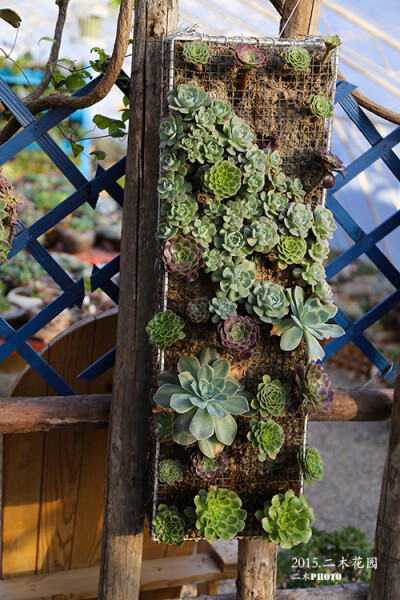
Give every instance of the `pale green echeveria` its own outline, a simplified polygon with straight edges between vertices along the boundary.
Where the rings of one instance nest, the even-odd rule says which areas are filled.
[[[214,164],[209,170],[204,173],[204,182],[207,188],[217,196],[222,199],[228,198],[235,195],[241,186],[242,178],[240,169],[233,164],[226,160],[223,160]]]
[[[329,100],[323,93],[320,93],[315,95],[311,95],[309,99],[309,104],[311,112],[316,116],[322,118],[327,118],[332,116],[333,112],[333,106]]]
[[[334,317],[337,311],[337,307],[332,304],[323,304],[316,298],[310,298],[305,300],[304,290],[297,285],[294,290],[290,289],[286,290],[290,301],[291,313],[289,317],[282,320],[272,328],[271,335],[281,335],[280,347],[283,351],[291,351],[298,347],[304,337],[307,352],[311,360],[322,360],[325,354],[319,340],[339,337],[345,333],[339,325],[333,324],[327,322]]]
[[[224,215],[223,213],[224,228],[228,228],[232,227],[241,228],[245,217],[245,213],[244,202],[242,199],[238,199],[234,200],[228,200],[224,206],[225,210]]]
[[[175,236],[178,232],[178,228],[172,225],[166,216],[160,219],[157,228],[156,235],[156,239],[160,241],[164,240],[168,240]]]
[[[225,211],[225,206],[220,199],[213,196],[212,198],[207,198],[205,207],[204,208],[204,214],[211,217],[215,220],[222,216]]]
[[[168,172],[160,178],[157,189],[162,200],[169,202],[184,200],[192,189],[192,185],[188,182],[185,181],[184,177],[174,172]]]
[[[312,229],[314,233],[318,240],[331,239],[335,230],[336,230],[336,226],[332,212],[328,209],[322,206],[317,206],[314,210],[314,219]]]
[[[167,410],[171,409],[178,413],[174,426],[174,438],[177,443],[185,446],[197,442],[202,453],[212,458],[219,454],[225,445],[231,445],[236,437],[237,425],[233,415],[240,415],[246,413],[249,409],[249,403],[253,399],[253,395],[245,391],[243,385],[237,380],[230,376],[230,366],[228,361],[221,358],[217,351],[213,348],[207,348],[201,352],[199,358],[192,356],[182,356],[178,363],[178,372],[166,371],[159,376],[159,388],[156,393],[154,399],[157,404]]]
[[[254,173],[263,174],[266,172],[268,165],[268,160],[267,155],[265,151],[260,149],[257,144],[253,144],[246,153],[240,154],[239,153],[238,160],[241,166],[242,171],[247,174],[252,174]]]
[[[212,280],[220,283],[220,287],[223,293],[227,295],[228,299],[234,302],[242,298],[246,298],[248,295],[251,288],[255,281],[257,273],[257,266],[255,262],[247,260],[237,260],[234,264],[225,266],[225,267],[216,271],[212,274]]]
[[[263,212],[262,209],[262,203],[258,194],[254,194],[250,195],[246,194],[243,196],[244,208],[244,215],[246,220],[252,220],[253,218],[261,216]]]
[[[167,218],[171,226],[174,227],[179,228],[185,235],[191,231],[190,223],[194,222],[197,216],[198,205],[195,199],[192,195],[188,195],[183,200],[175,201],[171,203],[165,203],[162,208],[161,212],[162,216]]]
[[[163,148],[168,146],[172,147],[177,145],[184,132],[183,124],[181,116],[178,114],[175,116],[170,116],[162,120],[160,126],[160,147]]]
[[[222,142],[226,147],[228,153],[234,156],[238,152],[242,152],[249,149],[254,139],[254,135],[248,125],[241,119],[234,114],[229,120],[224,123],[223,131],[220,135]]]
[[[263,253],[267,253],[271,251],[277,243],[279,239],[278,228],[274,221],[264,216],[260,217],[260,218],[253,220],[250,225],[245,227],[244,231],[246,236],[247,242],[251,249]]]
[[[199,87],[191,83],[179,85],[176,90],[172,90],[167,93],[167,99],[170,110],[175,111],[183,115],[183,120],[192,120],[194,113],[199,110],[202,106],[206,107],[210,105],[211,101],[207,94],[202,87]]]
[[[325,270],[323,266],[320,262],[316,262],[309,258],[305,258],[302,262],[301,266],[293,268],[293,276],[300,279],[299,285],[303,285],[307,284],[311,286],[312,290],[314,290],[315,285],[320,282],[326,279],[326,275]]]
[[[209,59],[211,55],[211,51],[209,47],[203,42],[199,40],[195,40],[190,42],[185,43],[183,51],[184,56],[188,62],[197,65],[202,65],[206,63]]]
[[[266,153],[267,159],[267,163],[269,167],[269,170],[275,171],[279,170],[283,162],[282,158],[281,158],[279,153],[277,150],[273,150],[267,149]]]
[[[206,108],[202,106],[195,114],[195,122],[197,126],[200,130],[204,130],[206,133],[215,131],[215,124],[216,120],[215,116],[213,112],[210,108]]]
[[[200,144],[199,149],[198,161],[203,164],[206,162],[209,163],[215,163],[221,161],[223,157],[224,151],[223,147],[214,137],[210,136],[206,136]]]
[[[284,173],[280,171],[278,172],[272,172],[272,171],[268,173],[268,179],[273,189],[277,192],[281,192],[286,193],[287,189],[287,179]]]
[[[289,313],[289,301],[284,287],[270,281],[257,281],[254,285],[249,294],[246,303],[246,309],[249,314],[254,314],[261,322],[274,324],[278,322]]]
[[[232,114],[232,110],[230,105],[219,99],[213,99],[211,102],[210,109],[213,113],[215,117],[217,124],[221,125],[225,124],[225,122],[229,120]]]
[[[278,264],[281,269],[285,269],[289,264],[300,264],[306,255],[307,249],[307,242],[302,238],[289,235],[290,236],[281,235],[277,244],[274,248],[274,255],[278,260]]]
[[[213,238],[216,233],[216,228],[212,220],[208,216],[204,216],[196,219],[193,223],[190,228],[191,234],[196,240],[203,248],[208,248],[213,239]]]
[[[224,255],[216,248],[211,248],[213,249],[208,249],[204,251],[203,256],[205,263],[205,272],[208,273],[213,272],[223,267],[225,263],[224,259]]]
[[[217,249],[223,250],[233,257],[244,257],[250,252],[249,247],[246,242],[246,237],[243,231],[235,227],[222,228],[219,233],[214,238],[214,244]]]
[[[243,178],[243,184],[244,192],[248,194],[255,194],[259,192],[264,188],[265,182],[265,177],[263,173],[255,173],[245,174]]]
[[[324,303],[328,303],[332,302],[333,293],[332,289],[325,279],[321,281],[317,282],[313,289],[313,293],[315,297]]]
[[[199,140],[189,136],[185,136],[181,138],[181,139],[178,145],[184,152],[188,160],[193,163],[197,161],[201,157],[200,144]]]
[[[179,174],[183,176],[187,175],[187,169],[185,166],[185,158],[184,153],[177,151],[173,150],[170,148],[165,148],[161,156],[160,161],[161,167],[165,173],[165,171],[175,171]]]
[[[308,243],[308,254],[314,261],[323,263],[328,257],[330,249],[329,246],[329,242],[325,239],[321,239],[313,240],[309,238],[307,241]]]
[[[299,202],[290,202],[279,216],[280,222],[280,230],[282,234],[287,235],[292,234],[290,235],[306,238],[313,223],[313,212],[310,204],[306,204]]]
[[[269,375],[264,375],[262,381],[258,386],[258,391],[255,399],[251,400],[251,407],[264,418],[269,416],[284,417],[286,413],[286,405],[290,403],[290,398],[289,393],[291,388],[289,384],[283,384],[277,379],[273,380]]]
[[[284,57],[286,66],[291,69],[298,71],[308,71],[311,59],[308,49],[294,45],[287,47],[284,53]]]
[[[274,460],[281,449],[285,439],[285,436],[282,427],[277,423],[271,419],[262,420],[252,419],[250,423],[251,430],[248,432],[247,437],[254,447],[258,452],[258,459],[262,462],[266,461],[267,456]]]
[[[221,320],[225,320],[230,317],[237,315],[237,304],[229,299],[221,289],[216,292],[216,297],[211,300],[209,308],[210,312],[212,315],[212,322],[217,323]]]
[[[203,128],[196,125],[192,125],[189,129],[188,134],[189,137],[195,140],[200,144],[204,138],[205,136],[209,134],[209,132],[203,129]]]
[[[301,181],[297,178],[292,179],[287,177],[286,181],[287,185],[287,195],[289,199],[301,200],[305,193]]]
[[[261,191],[260,197],[263,202],[264,211],[266,215],[272,217],[276,217],[284,210],[288,203],[288,198],[286,194],[281,192],[277,192],[274,190],[270,190],[269,192]]]
[[[239,497],[235,492],[222,488],[207,491],[203,489],[199,490],[198,495],[194,498],[194,502],[196,509],[196,526],[208,541],[213,543],[219,539],[225,541],[231,540],[240,532],[244,529],[247,512],[241,508],[242,503]]]

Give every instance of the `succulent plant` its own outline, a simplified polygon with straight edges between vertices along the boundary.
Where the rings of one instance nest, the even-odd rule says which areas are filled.
[[[259,194],[249,195],[247,194],[243,196],[244,210],[244,215],[245,219],[250,220],[254,218],[262,215],[262,203],[258,195]]]
[[[158,477],[159,481],[166,484],[171,485],[178,482],[182,481],[183,477],[183,470],[182,463],[178,460],[171,459],[167,459],[160,462],[159,466]]]
[[[275,150],[267,149],[266,151],[267,159],[267,163],[270,169],[271,170],[275,172],[279,170],[283,162],[283,161],[278,151],[279,150]]]
[[[322,167],[327,171],[332,172],[338,172],[344,177],[346,172],[346,168],[342,160],[336,155],[330,151],[326,147],[322,147],[314,151],[315,162]]]
[[[299,71],[307,71],[309,68],[311,58],[306,48],[301,47],[294,45],[287,47],[284,53],[285,64],[288,68],[293,69]]]
[[[256,512],[256,518],[260,520],[265,533],[264,540],[280,545],[284,549],[289,549],[300,543],[307,543],[313,534],[310,525],[315,522],[315,516],[313,510],[308,504],[303,494],[297,498],[293,490],[289,490],[284,494],[277,494],[272,498],[271,502],[266,502],[263,510]]]
[[[153,530],[155,535],[161,542],[169,544],[174,544],[179,547],[183,545],[186,531],[186,522],[185,517],[181,514],[175,506],[168,507],[167,505],[162,504],[158,506],[158,511],[153,521]]]
[[[199,452],[198,452],[193,455],[192,460],[191,470],[194,475],[208,483],[212,483],[222,476],[228,464],[228,460],[222,451],[217,457],[213,458],[208,457]]]
[[[324,280],[317,282],[313,289],[313,293],[315,297],[324,303],[328,303],[332,302],[333,291],[329,284]]]
[[[295,278],[301,278],[302,282],[300,282],[300,285],[308,284],[314,290],[315,285],[321,281],[326,280],[326,275],[325,270],[323,266],[320,262],[316,262],[309,258],[305,258],[302,262],[301,266],[294,268],[292,273]]]
[[[172,90],[167,93],[167,97],[169,108],[182,114],[184,120],[191,120],[194,113],[203,106],[209,106],[211,102],[207,94],[202,87],[199,87],[191,83],[180,84],[176,90]]]
[[[266,459],[268,455],[270,459],[275,459],[283,445],[285,437],[282,427],[277,423],[271,419],[262,420],[252,419],[249,424],[251,428],[247,435],[249,440],[258,452],[258,459],[263,463]]]
[[[322,480],[324,475],[323,461],[316,447],[303,449],[303,446],[299,452],[298,456],[298,460],[301,471],[303,474],[305,483],[315,485],[315,480]]]
[[[208,248],[213,239],[213,238],[216,233],[216,228],[212,220],[207,216],[203,216],[195,220],[191,226],[191,233],[198,243],[204,248]]]
[[[190,183],[185,181],[184,177],[175,172],[167,172],[159,179],[159,183],[157,189],[160,195],[160,198],[169,202],[184,200],[189,192],[191,191],[192,187]]]
[[[224,265],[224,257],[222,253],[215,248],[205,250],[203,255],[205,263],[205,269],[204,269],[206,273],[213,272],[223,267]]]
[[[215,222],[219,217],[223,215],[225,211],[225,206],[220,199],[214,196],[210,198],[207,198],[205,207],[204,208],[204,214],[213,218]]]
[[[201,160],[200,140],[189,136],[185,136],[181,138],[178,144],[179,148],[183,150],[188,160],[192,163],[196,162],[200,158]]]
[[[268,178],[271,185],[275,191],[276,192],[281,192],[286,193],[287,191],[287,179],[284,173],[281,171],[274,172],[270,171],[268,174]]]
[[[211,51],[209,47],[204,43],[199,40],[193,40],[195,41],[185,43],[183,51],[184,56],[187,61],[193,64],[198,65],[202,65],[206,63],[209,59],[211,55]]]
[[[156,233],[156,239],[161,241],[162,240],[166,240],[170,239],[177,234],[178,228],[172,225],[167,218],[163,217],[159,221]]]
[[[248,296],[251,286],[255,283],[257,272],[257,266],[255,262],[244,259],[244,260],[238,259],[232,265],[228,265],[221,269],[219,269],[212,274],[212,280],[220,283],[220,287],[223,293],[227,295],[229,300],[234,301]]]
[[[171,227],[180,228],[185,235],[191,230],[190,224],[196,221],[198,206],[196,201],[192,195],[188,195],[184,199],[175,201],[171,203],[165,203],[162,208],[161,213],[163,217],[166,217]],[[163,226],[163,227],[165,231],[165,226]]]
[[[177,278],[185,278],[188,282],[195,281],[198,277],[198,270],[204,265],[203,250],[193,237],[189,236],[184,237],[178,235],[165,242],[162,258],[164,265],[166,271],[172,274]]]
[[[224,148],[214,137],[210,136],[205,136],[201,143],[200,142],[199,151],[198,159],[201,164],[206,162],[211,163],[216,163],[222,160],[224,152]]]
[[[190,301],[187,306],[186,313],[190,320],[195,323],[199,323],[208,321],[210,316],[209,306],[209,302],[208,298],[204,297],[197,297]]]
[[[332,50],[338,47],[343,43],[338,35],[325,35],[323,39],[325,45],[327,50]]]
[[[216,119],[216,123],[222,125],[228,120],[229,120],[232,114],[232,110],[230,105],[219,99],[212,99],[210,108],[214,115]]]
[[[297,178],[292,179],[287,177],[286,181],[287,185],[287,195],[289,199],[295,199],[301,200],[305,193],[301,181]]]
[[[317,206],[314,210],[314,219],[312,227],[312,231],[313,231],[318,240],[331,239],[335,230],[336,230],[336,226],[332,212],[328,209],[322,206]]]
[[[197,126],[199,132],[198,136],[201,140],[204,136],[204,131],[207,133],[215,131],[215,123],[216,119],[214,114],[210,108],[201,107],[195,114],[195,122]],[[203,134],[199,133],[203,130]]]
[[[307,250],[307,242],[303,238],[292,236],[281,235],[277,244],[274,248],[274,253],[278,261],[280,268],[284,269],[290,264],[299,264],[303,260]]]
[[[266,253],[270,252],[277,243],[279,239],[278,228],[274,221],[264,216],[252,221],[250,225],[246,226],[244,230],[246,236],[247,244],[254,250],[258,252]]]
[[[214,243],[217,249],[224,250],[232,257],[243,257],[250,252],[249,248],[246,241],[246,237],[243,231],[235,227],[231,227],[227,228],[222,228],[219,233],[214,238]]]
[[[313,260],[321,263],[327,259],[330,251],[329,247],[329,243],[326,239],[322,239],[316,240],[308,239],[308,254]]]
[[[263,51],[259,48],[253,45],[239,45],[234,54],[236,64],[243,67],[243,68],[252,70],[254,69],[258,69],[264,65],[267,59]]]
[[[333,107],[328,98],[322,93],[320,93],[315,95],[311,95],[309,99],[309,103],[310,109],[313,114],[318,117],[324,118],[331,117],[333,113]]]
[[[146,331],[149,335],[149,339],[151,343],[156,344],[162,349],[163,349],[184,338],[185,334],[182,330],[184,326],[184,322],[180,317],[170,310],[166,310],[165,312],[159,312],[155,314],[146,327]]]
[[[199,490],[198,495],[194,498],[194,502],[196,509],[196,526],[204,535],[206,539],[212,543],[219,539],[226,541],[232,539],[240,532],[244,529],[247,514],[245,510],[241,508],[242,503],[239,497],[236,493],[223,488],[207,491],[203,489]]]
[[[316,414],[317,411],[330,412],[331,405],[334,400],[334,392],[329,378],[322,365],[311,362],[304,367],[296,364],[294,383],[296,387],[296,392],[300,401],[305,407],[310,414]]]
[[[344,330],[339,326],[335,324],[328,324],[329,320],[334,317],[337,311],[337,307],[332,304],[323,304],[316,298],[310,298],[305,300],[304,292],[301,287],[296,286],[293,293],[292,289],[286,289],[290,301],[291,309],[291,313],[289,317],[282,320],[272,328],[271,335],[281,335],[280,346],[282,350],[289,351],[294,350],[300,343],[304,336],[307,352],[311,360],[323,359],[325,353],[318,340],[325,338],[338,337],[344,334]]]
[[[264,375],[262,381],[258,386],[258,391],[255,399],[251,400],[251,407],[257,411],[263,417],[269,417],[270,415],[280,417],[285,416],[285,407],[290,401],[289,392],[291,388],[289,384],[283,384],[277,379],[273,380],[269,375]]]
[[[216,292],[216,297],[212,299],[210,303],[209,310],[212,315],[212,322],[217,323],[221,320],[225,320],[230,317],[237,315],[237,307],[236,303],[232,301],[220,290]]]
[[[265,151],[260,149],[257,144],[253,144],[244,154],[240,154],[238,158],[239,162],[244,173],[249,174],[255,173],[264,174],[267,169],[268,163],[267,155]]]
[[[241,119],[234,114],[229,120],[224,123],[223,132],[221,135],[222,142],[226,145],[227,152],[235,156],[237,151],[243,152],[249,149],[254,139],[254,135],[251,131],[250,127]]]
[[[183,134],[183,124],[181,116],[178,114],[175,116],[170,116],[162,120],[160,126],[160,147],[163,148],[169,146],[176,146]]]
[[[218,324],[217,330],[221,345],[234,354],[239,354],[239,359],[244,360],[250,358],[259,341],[260,335],[260,330],[257,324],[251,318],[238,315],[229,317]]]
[[[234,378],[230,376],[230,366],[228,361],[221,358],[215,349],[207,348],[201,352],[199,358],[192,356],[182,356],[178,363],[178,372],[166,371],[160,374],[159,379],[160,386],[153,400],[163,408],[168,410],[172,409],[178,413],[174,426],[174,438],[177,443],[183,445],[188,445],[198,441],[199,448],[207,456],[213,458],[218,455],[225,445],[231,445],[237,432],[237,425],[233,415],[239,415],[247,412],[253,396],[244,390],[244,386]]]
[[[241,186],[241,173],[240,169],[226,160],[223,160],[214,164],[204,175],[204,180],[206,187],[218,197],[224,199],[235,195]]]
[[[170,411],[162,411],[155,414],[152,431],[155,438],[160,442],[170,444],[173,440],[173,430],[175,418],[174,412]]]
[[[243,178],[243,184],[246,193],[251,194],[255,194],[259,192],[264,188],[265,182],[265,178],[264,174],[255,172],[256,173],[245,174]]]
[[[278,284],[268,281],[257,281],[248,296],[246,303],[246,309],[249,314],[255,314],[260,321],[267,323],[276,323],[289,313],[289,302],[287,298],[285,288]]]
[[[234,227],[240,228],[243,224],[245,214],[244,201],[241,199],[234,200],[228,200],[224,206],[225,207],[225,211],[223,215],[224,226],[225,228]]]
[[[178,152],[170,148],[166,147],[163,152],[160,159],[161,168],[165,171],[175,171],[179,174],[185,176],[187,172],[187,169],[184,165],[184,155],[182,152]]]
[[[279,217],[280,221],[280,230],[285,235],[292,235],[304,238],[306,238],[313,223],[313,214],[311,205],[300,202],[290,202],[281,213]]]
[[[274,191],[276,190],[272,190],[268,192],[261,192],[260,197],[263,202],[264,211],[267,216],[276,217],[284,210],[288,203],[288,196],[284,193]]]

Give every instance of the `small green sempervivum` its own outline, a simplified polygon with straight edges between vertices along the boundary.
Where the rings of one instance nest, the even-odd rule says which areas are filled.
[[[246,305],[246,309],[248,313],[256,316],[256,318],[265,323],[269,323],[273,324],[278,322],[289,313],[289,301],[284,287],[270,281],[257,281],[253,287],[247,298]]]
[[[243,199],[238,199],[234,200],[228,200],[224,206],[225,210],[223,217],[224,224],[223,225],[224,228],[236,227],[238,228],[242,227],[245,216],[245,205]]]
[[[267,159],[267,163],[269,167],[269,169],[275,172],[279,170],[283,162],[283,160],[280,155],[278,151],[279,150],[275,150],[267,149],[266,151]]]
[[[261,192],[260,197],[263,202],[264,213],[268,216],[273,217],[277,217],[286,207],[288,203],[288,196],[284,193],[273,190],[267,192]]]
[[[182,114],[184,120],[192,120],[193,114],[203,106],[210,106],[211,101],[207,94],[202,87],[199,87],[191,83],[183,84],[178,86],[177,90],[172,90],[167,93],[167,98],[170,109]]]
[[[309,103],[310,109],[313,114],[318,117],[324,118],[331,117],[333,113],[333,106],[327,97],[322,93],[320,93],[315,95],[311,95],[309,99]]]
[[[183,477],[183,467],[181,461],[172,459],[168,459],[160,462],[159,466],[158,477],[159,481],[166,484],[171,485],[178,482],[182,481]]]
[[[261,68],[265,63],[267,59],[266,56],[262,50],[256,46],[252,45],[239,45],[234,54],[236,64],[242,67],[247,70],[252,70]]]
[[[239,154],[238,159],[241,166],[242,171],[246,174],[250,174],[255,173],[263,174],[267,171],[268,163],[267,155],[265,151],[260,149],[257,144],[253,144],[245,153]]]
[[[217,479],[222,476],[229,462],[229,461],[222,451],[217,457],[213,458],[208,457],[197,451],[192,457],[191,472],[197,477],[209,483],[213,483]]]
[[[189,162],[193,163],[197,161],[201,157],[200,146],[201,140],[187,136],[181,138],[179,143],[179,147],[183,150]]]
[[[225,212],[225,206],[220,199],[214,196],[210,198],[207,198],[206,203],[204,207],[204,214],[208,216],[213,218],[213,220],[217,222],[218,218],[222,216]]]
[[[207,136],[209,132],[215,132],[215,123],[216,119],[214,114],[209,108],[201,107],[195,114],[195,121],[197,128],[197,137],[202,140],[206,134]],[[203,133],[201,134],[201,130]]]
[[[249,173],[244,175],[243,180],[243,186],[246,194],[255,194],[259,192],[264,188],[265,182],[265,177],[263,173],[256,172],[254,173]]]
[[[157,228],[156,235],[156,239],[161,241],[162,240],[168,240],[175,236],[178,231],[177,227],[172,225],[167,217],[162,217],[159,222]]]
[[[319,481],[323,479],[324,474],[323,461],[316,447],[312,448],[301,448],[298,456],[298,460],[301,471],[303,474],[305,483],[315,485],[315,480]]]
[[[203,250],[193,237],[189,236],[184,237],[178,235],[165,242],[162,258],[165,270],[177,278],[185,278],[187,282],[195,281],[198,277],[198,270],[204,266]]]
[[[207,491],[203,489],[199,490],[198,495],[194,498],[194,502],[196,509],[196,526],[204,535],[206,539],[212,543],[219,539],[225,541],[232,539],[240,532],[244,529],[247,512],[241,508],[242,502],[236,493],[223,488]]]
[[[258,452],[258,459],[263,463],[266,459],[268,455],[270,459],[275,459],[281,449],[285,439],[285,436],[282,427],[277,423],[271,419],[262,420],[252,419],[250,423],[251,430],[248,432],[247,437],[254,447]]]
[[[202,65],[206,63],[209,59],[211,55],[211,51],[209,47],[204,43],[199,40],[194,41],[185,43],[183,51],[184,56],[187,61],[193,64],[198,65]]]
[[[268,178],[271,185],[273,189],[277,192],[286,193],[287,191],[287,179],[285,175],[282,171],[277,172],[273,172],[271,170],[268,174]]]
[[[311,205],[300,202],[290,202],[281,213],[279,217],[281,222],[279,226],[282,234],[287,235],[291,234],[299,237],[306,238],[313,223],[313,214]]]
[[[204,173],[204,180],[206,187],[218,197],[224,199],[235,195],[241,186],[241,170],[227,160],[222,160],[212,166],[209,170]]]
[[[192,185],[184,179],[184,177],[175,172],[170,171],[165,173],[159,180],[157,189],[160,195],[160,198],[169,202],[184,200],[192,189]]]
[[[189,233],[193,226],[189,225],[196,221],[198,206],[196,200],[192,195],[188,195],[184,199],[175,201],[171,203],[164,203],[161,210],[162,216],[167,218],[169,223],[172,227],[179,228],[185,234]]]
[[[176,506],[167,507],[169,506],[162,504],[158,506],[158,511],[153,521],[153,531],[155,535],[160,541],[171,545],[174,544],[179,547],[183,545],[187,527],[184,515],[180,514]]]
[[[160,147],[163,148],[167,146],[176,146],[183,135],[184,130],[181,116],[178,114],[175,116],[170,116],[162,120],[160,126]]]
[[[212,274],[212,281],[220,283],[220,287],[223,293],[227,295],[228,299],[234,302],[235,301],[241,298],[245,298],[249,295],[250,289],[256,280],[257,270],[257,266],[255,262],[244,259],[244,260],[238,259],[232,265],[228,265],[221,269],[219,269]]]
[[[318,240],[331,239],[335,230],[336,230],[336,226],[332,212],[328,209],[322,206],[317,206],[314,210],[314,219],[312,227],[312,231],[313,231]]]
[[[334,400],[334,392],[329,378],[322,365],[311,362],[304,367],[296,364],[294,383],[296,387],[296,392],[300,401],[305,407],[310,414],[316,414],[317,411],[330,412],[331,405]]]
[[[329,242],[325,239],[320,239],[314,240],[309,238],[307,241],[308,245],[308,254],[313,260],[321,263],[327,259],[329,254],[330,249],[329,246]]]
[[[156,403],[166,410],[173,410],[178,413],[174,426],[174,438],[177,443],[185,446],[197,442],[201,451],[207,456],[213,458],[218,455],[225,445],[231,445],[236,435],[237,425],[233,415],[245,414],[249,409],[249,403],[253,399],[253,395],[245,391],[243,385],[237,380],[230,376],[230,366],[228,361],[220,358],[219,353],[213,348],[207,348],[201,352],[199,358],[192,356],[184,356],[179,359],[178,366],[178,372],[166,371],[159,376],[159,388],[156,393],[154,399]]]
[[[222,160],[224,152],[224,148],[214,137],[210,136],[205,136],[201,142],[199,148],[199,153],[197,159],[201,164],[208,163],[216,163]]]
[[[164,172],[169,171],[176,171],[179,175],[185,176],[187,172],[187,169],[184,164],[185,162],[185,157],[183,152],[176,151],[166,147],[161,156],[160,161],[161,167]]]
[[[252,223],[244,228],[247,242],[251,249],[257,252],[266,253],[270,252],[279,241],[278,227],[274,221],[264,216],[252,221]]]
[[[241,119],[234,114],[229,120],[225,122],[221,136],[222,142],[226,147],[227,152],[232,155],[235,156],[237,152],[243,152],[250,148],[254,139],[254,135],[248,125]]]
[[[207,216],[205,215],[200,218],[195,219],[190,228],[190,233],[203,248],[208,248],[213,239],[213,238],[216,233],[216,228],[212,220]]]
[[[256,217],[262,216],[263,211],[262,208],[262,203],[260,198],[258,194],[254,194],[250,195],[246,194],[243,196],[244,208],[244,213],[245,219],[250,220]]]
[[[295,267],[292,272],[294,277],[300,279],[299,285],[303,285],[307,284],[311,286],[311,287],[314,292],[315,285],[320,282],[326,279],[326,275],[325,270],[323,266],[320,262],[316,262],[309,258],[305,258],[302,262],[301,267]]]
[[[239,315],[230,317],[218,324],[217,330],[221,345],[234,354],[239,354],[239,359],[244,360],[249,359],[252,355],[260,339],[260,330],[257,324],[251,318]]]
[[[232,114],[232,110],[230,105],[219,99],[212,99],[210,109],[216,117],[216,123],[222,125],[229,120]]]
[[[221,320],[225,320],[230,317],[237,315],[237,304],[229,299],[220,289],[216,293],[216,297],[211,300],[209,308],[210,313],[213,315],[211,319],[213,323],[217,323]]]
[[[292,387],[288,384],[282,384],[278,379],[272,380],[269,375],[264,375],[262,381],[258,386],[258,391],[255,399],[251,400],[251,407],[259,412],[262,417],[269,417],[270,415],[280,417],[285,417],[285,407],[290,401],[289,392]]]
[[[322,302],[324,303],[328,303],[332,302],[333,291],[328,282],[324,280],[320,281],[314,286],[313,291],[314,296]]]
[[[256,518],[261,521],[262,527],[265,531],[264,540],[280,545],[284,549],[289,549],[300,543],[307,543],[313,534],[310,525],[315,522],[315,517],[313,509],[309,506],[304,495],[296,496],[293,490],[289,490],[284,494],[277,494],[272,498],[271,502],[266,502],[263,510],[256,512]]]
[[[290,264],[299,264],[304,258],[307,251],[307,242],[302,238],[289,235],[287,236],[281,235],[277,244],[274,248],[274,255],[278,260],[278,264],[281,269],[285,269]]]
[[[343,43],[338,35],[327,35],[323,37],[323,41],[325,45],[327,50],[332,50],[338,47]]]
[[[163,312],[159,312],[155,314],[146,327],[146,332],[148,333],[150,342],[159,346],[159,348],[164,349],[179,340],[183,339],[185,335],[183,331],[184,323],[180,317],[170,310]]]
[[[155,438],[160,442],[169,444],[173,443],[173,430],[175,418],[174,412],[170,411],[162,411],[155,414],[152,431]]]
[[[187,306],[186,313],[190,320],[195,323],[200,323],[208,321],[210,316],[209,306],[209,302],[208,298],[204,297],[197,297],[190,301]]]
[[[204,252],[205,269],[204,269],[206,273],[214,272],[219,269],[223,268],[225,263],[223,254],[216,248],[208,249]]]
[[[287,188],[287,195],[289,199],[295,199],[301,200],[305,193],[300,179],[296,178],[286,178]]]
[[[271,335],[281,335],[280,347],[283,351],[291,351],[298,347],[304,336],[307,352],[311,360],[323,359],[325,353],[318,340],[334,337],[338,337],[344,334],[344,330],[339,325],[327,323],[329,320],[334,317],[337,311],[337,307],[332,304],[323,304],[316,298],[310,298],[305,300],[304,290],[297,285],[294,290],[290,289],[286,290],[290,301],[291,313],[288,318],[287,317],[272,327]]]
[[[298,71],[307,71],[309,68],[311,58],[306,48],[304,48],[294,45],[287,47],[284,53],[284,57],[286,66],[291,69]]]
[[[226,251],[231,257],[244,257],[251,252],[251,250],[247,243],[246,237],[244,231],[230,225],[229,228],[222,228],[219,233],[214,238],[214,244],[216,248],[222,251]]]

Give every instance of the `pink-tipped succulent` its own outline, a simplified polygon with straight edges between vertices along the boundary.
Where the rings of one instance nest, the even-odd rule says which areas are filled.
[[[203,253],[203,249],[192,236],[180,236],[178,235],[165,242],[162,258],[166,271],[170,273],[177,278],[185,278],[189,283],[198,279],[198,271],[204,264]]]
[[[195,323],[199,323],[208,321],[210,317],[209,302],[208,297],[197,297],[190,301],[187,306],[186,313],[190,320]]]
[[[221,345],[234,354],[239,354],[240,359],[244,360],[251,357],[260,337],[260,330],[258,325],[251,318],[238,315],[230,317],[225,320],[220,322],[217,329]]]
[[[263,51],[259,48],[255,46],[251,45],[241,45],[237,47],[234,55],[236,64],[241,66],[247,70],[252,70],[261,68],[265,63],[267,59]]]
[[[338,156],[331,152],[325,147],[321,147],[320,149],[316,150],[314,154],[316,163],[322,167],[329,172],[335,172],[340,173],[344,178],[346,173],[346,168],[342,160]]]
[[[213,483],[214,481],[222,476],[228,464],[228,459],[222,452],[214,458],[211,458],[206,456],[200,452],[198,452],[193,455],[191,469],[192,473],[199,478],[209,483]]]
[[[317,411],[330,412],[331,405],[334,400],[334,392],[329,378],[322,365],[311,362],[304,367],[297,365],[295,367],[295,373],[293,377],[293,382],[296,387],[296,392],[298,401],[297,405],[304,404],[307,411],[311,414],[316,414]]]

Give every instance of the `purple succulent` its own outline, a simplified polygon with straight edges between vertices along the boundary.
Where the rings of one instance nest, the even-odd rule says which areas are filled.
[[[187,306],[186,313],[190,320],[195,323],[207,322],[210,316],[209,306],[209,302],[208,298],[204,297],[198,297],[190,301]]]
[[[251,45],[241,45],[237,47],[234,55],[236,64],[241,66],[246,69],[258,69],[264,65],[267,59],[263,51],[259,48],[255,46]]]
[[[220,339],[221,345],[228,349],[230,352],[239,354],[240,359],[246,359],[250,358],[260,338],[260,330],[257,324],[251,318],[242,316],[232,316],[220,322],[217,329]]]
[[[188,282],[196,281],[198,277],[198,269],[204,266],[203,249],[196,241],[193,237],[189,236],[186,237],[177,235],[165,242],[162,258],[166,271],[172,274],[177,278],[181,278],[185,277]]]
[[[315,157],[315,161],[327,171],[340,173],[344,178],[346,173],[346,168],[343,163],[339,157],[331,152],[325,147],[322,147],[314,152]]]
[[[297,365],[295,366],[294,383],[297,387],[297,396],[300,403],[304,403],[306,410],[311,414],[316,414],[317,411],[330,412],[331,405],[334,400],[334,392],[329,378],[322,365],[311,362],[304,367]]]
[[[228,464],[228,459],[222,452],[214,458],[211,458],[206,456],[200,452],[198,452],[193,455],[191,469],[192,473],[199,478],[209,483],[213,483],[214,481],[222,476]]]

